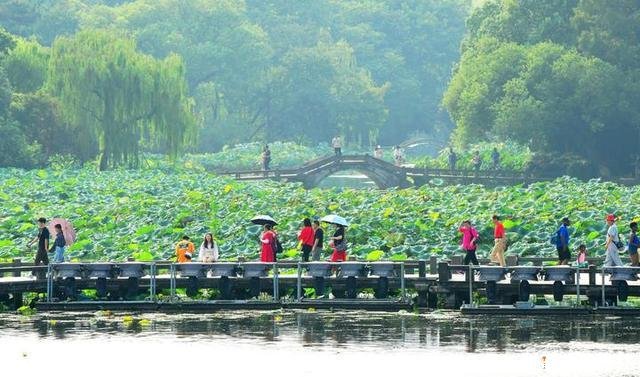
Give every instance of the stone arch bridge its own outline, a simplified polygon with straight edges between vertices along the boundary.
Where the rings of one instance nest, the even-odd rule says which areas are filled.
[[[481,171],[415,168],[395,165],[368,155],[344,155],[319,158],[309,162],[297,168],[289,169],[234,171],[217,171],[218,174],[230,176],[238,180],[262,180],[267,179],[291,182],[300,182],[307,188],[314,188],[327,177],[341,171],[357,171],[367,176],[381,189],[396,187],[403,188],[423,185],[434,179],[439,179],[448,184],[467,184],[476,183],[491,186],[522,184],[527,184],[541,179],[528,176],[520,172],[501,170]]]

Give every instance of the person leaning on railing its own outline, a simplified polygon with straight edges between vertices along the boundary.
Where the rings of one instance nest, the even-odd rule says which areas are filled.
[[[176,258],[178,263],[184,263],[191,262],[195,249],[193,242],[191,242],[189,237],[185,235],[180,242],[176,243]]]

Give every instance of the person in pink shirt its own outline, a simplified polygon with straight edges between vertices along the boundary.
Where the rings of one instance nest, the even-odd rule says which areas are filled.
[[[471,263],[475,265],[479,265],[476,254],[477,243],[479,236],[477,231],[471,224],[470,220],[466,220],[462,222],[458,232],[462,233],[462,240],[461,245],[463,249],[466,253],[464,260],[464,265]]]
[[[587,259],[586,261],[587,255],[587,250],[585,245],[581,244],[578,248],[577,257],[576,263],[578,267],[588,266]]]

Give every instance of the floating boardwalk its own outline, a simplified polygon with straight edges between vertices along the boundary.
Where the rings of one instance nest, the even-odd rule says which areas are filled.
[[[447,261],[430,260],[397,262],[285,262],[271,263],[249,262],[192,263],[176,264],[170,262],[66,263],[35,267],[17,260],[10,264],[0,265],[0,301],[14,307],[23,306],[25,297],[38,297],[30,303],[41,311],[53,310],[72,311],[110,310],[179,312],[208,312],[220,310],[267,310],[290,309],[398,311],[425,310],[432,308],[460,309],[461,313],[471,315],[496,314],[519,315],[640,315],[640,309],[617,305],[631,297],[640,297],[640,285],[637,281],[640,268],[628,267],[596,268],[594,264],[587,268],[531,265],[546,262],[544,258],[510,258],[508,266],[462,266],[457,258]],[[594,258],[589,262],[597,264],[600,260]]]

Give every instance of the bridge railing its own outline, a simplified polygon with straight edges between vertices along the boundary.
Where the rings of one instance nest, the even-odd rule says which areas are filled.
[[[432,256],[428,258],[408,260],[403,261],[408,273],[415,273],[415,270],[423,270],[431,274],[438,274],[438,263],[449,263],[453,265],[462,265],[463,259],[463,255],[455,255],[448,258],[440,258],[436,256]],[[0,263],[0,277],[7,276],[20,276],[25,272],[46,270],[48,266],[36,266],[31,262],[25,262],[19,258],[14,258],[11,263]],[[557,262],[557,258],[551,257],[523,257],[516,255],[506,255],[506,262],[507,266],[529,265],[538,266]],[[287,269],[297,268],[298,260],[282,260],[277,262],[278,268]],[[602,265],[604,261],[604,257],[587,257],[586,261],[590,264],[597,265]],[[158,267],[166,268],[176,262],[169,260],[158,260],[150,263],[155,263]],[[486,258],[479,258],[480,265],[488,265],[491,261]],[[234,260],[226,260],[221,262],[243,263],[245,260],[241,258]],[[349,261],[358,262],[367,262],[364,260],[351,257]],[[621,257],[624,263],[629,263],[630,259],[626,256]],[[113,262],[99,262],[102,263],[125,263],[122,261],[115,261]],[[80,262],[79,263],[91,263],[93,262]],[[128,262],[134,262],[132,259]]]

